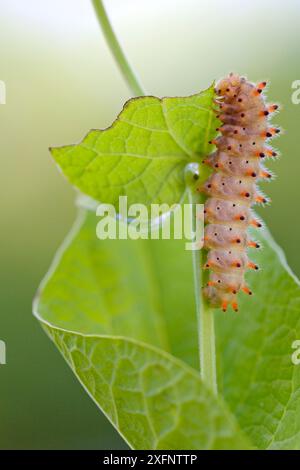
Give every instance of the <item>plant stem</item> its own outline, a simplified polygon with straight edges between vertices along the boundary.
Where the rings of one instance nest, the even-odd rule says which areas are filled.
[[[143,89],[139,82],[128,61],[120,45],[113,29],[111,25],[102,0],[92,0],[92,1],[97,18],[99,22],[108,45],[119,67],[124,78],[132,92],[136,96],[140,96],[145,94]]]
[[[199,332],[198,336],[199,344],[200,368],[201,377],[204,383],[217,395],[216,361],[215,346],[214,313],[212,308],[210,308],[202,293],[203,277],[202,269],[203,263],[203,250],[192,250],[193,263],[194,283],[195,297]],[[194,188],[190,186],[189,189],[189,201],[192,206],[192,230],[195,230],[196,226],[196,203],[201,203],[200,196],[196,193]]]
[[[214,310],[210,308],[205,299],[202,299],[202,307],[200,312],[199,327],[200,331],[199,333],[200,349],[201,377],[204,382],[208,385],[215,394],[217,394],[216,360],[215,347]]]
[[[214,393],[217,393],[216,367],[215,344],[214,319],[213,311],[208,305],[202,294],[202,270],[203,258],[201,250],[192,250],[193,262],[194,282],[199,334],[199,349],[201,378]],[[135,96],[145,95],[144,91],[132,69],[123,51],[113,30],[103,4],[103,0],[92,0],[93,5],[104,35],[112,53],[126,81]],[[196,217],[195,204],[201,202],[199,196],[195,191],[194,187],[189,185],[189,200],[192,207],[192,230],[194,230],[196,225]]]

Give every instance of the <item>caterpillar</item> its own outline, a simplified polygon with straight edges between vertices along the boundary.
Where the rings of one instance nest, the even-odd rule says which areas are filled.
[[[215,112],[222,124],[217,130],[221,135],[208,143],[216,145],[216,150],[202,162],[213,169],[205,183],[198,189],[207,196],[204,207],[204,248],[208,251],[204,269],[209,269],[209,279],[204,289],[204,294],[211,305],[226,311],[229,305],[238,312],[237,292],[242,291],[249,295],[253,294],[245,282],[245,273],[247,269],[259,270],[259,267],[248,258],[248,248],[260,248],[256,241],[250,239],[247,230],[249,226],[262,227],[261,222],[251,213],[251,206],[255,204],[265,204],[270,201],[257,187],[258,180],[271,180],[274,175],[263,166],[262,161],[268,157],[276,157],[277,152],[265,142],[280,132],[279,128],[270,125],[269,118],[278,108],[277,104],[267,105],[263,93],[267,82],[262,82],[257,85],[250,82],[245,78],[232,73],[226,78],[221,79],[216,86]]]

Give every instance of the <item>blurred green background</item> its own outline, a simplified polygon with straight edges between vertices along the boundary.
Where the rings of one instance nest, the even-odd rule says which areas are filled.
[[[31,313],[32,300],[38,285],[48,268],[55,251],[68,231],[74,218],[74,192],[58,172],[47,150],[50,145],[68,144],[80,140],[90,128],[103,128],[109,125],[130,95],[108,51],[88,0],[0,0],[0,79],[7,84],[7,105],[0,105],[1,205],[1,284],[0,338],[7,343],[7,365],[0,367],[0,448],[83,448],[118,449],[126,447],[106,419],[87,396],[55,348],[46,337]],[[276,142],[283,155],[280,161],[270,164],[279,177],[266,190],[273,200],[272,206],[263,212],[263,216],[279,244],[284,248],[289,262],[296,274],[300,274],[299,234],[300,226],[298,215],[300,160],[298,149],[300,107],[291,103],[291,83],[300,77],[298,49],[299,42],[300,4],[298,0],[205,0],[106,0],[106,6],[119,36],[148,93],[160,96],[192,94],[208,86],[212,80],[234,71],[247,75],[251,80],[270,79],[269,99],[280,102],[284,108],[276,120],[287,132]]]

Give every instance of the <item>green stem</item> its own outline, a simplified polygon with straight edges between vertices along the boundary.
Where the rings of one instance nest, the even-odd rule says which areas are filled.
[[[111,25],[108,17],[102,0],[92,0],[96,15],[102,29],[104,35],[117,64],[120,68],[121,72],[133,94],[136,96],[140,96],[145,94],[145,93],[129,63],[120,45]]]
[[[192,253],[193,260],[194,286],[196,305],[199,333],[198,337],[199,341],[200,371],[203,382],[217,395],[216,361],[215,346],[214,314],[213,309],[210,308],[202,293],[203,279],[203,271],[202,267],[204,262],[202,250],[193,250]],[[192,206],[192,230],[195,230],[196,226],[196,203],[201,203],[200,197],[192,186],[189,186],[189,201]]]
[[[200,333],[199,331],[200,350],[201,372],[201,377],[204,382],[208,385],[215,394],[217,394],[216,360],[215,347],[214,310],[210,308],[206,301],[207,300],[202,300],[202,306],[200,316],[199,325]]]
[[[193,250],[193,263],[194,281],[197,313],[199,332],[199,347],[201,378],[215,394],[217,391],[216,368],[215,343],[214,322],[214,315],[212,309],[209,307],[202,294],[202,270],[203,258],[201,250]],[[92,0],[96,15],[100,24],[107,42],[114,57],[127,83],[131,89],[134,95],[140,96],[145,94],[143,89],[135,75],[121,47],[113,30],[103,4],[103,0]],[[196,224],[196,219],[195,204],[201,202],[199,195],[195,191],[194,186],[188,183],[189,191],[189,199],[193,209],[192,223],[194,231]],[[189,169],[187,174],[191,175]]]

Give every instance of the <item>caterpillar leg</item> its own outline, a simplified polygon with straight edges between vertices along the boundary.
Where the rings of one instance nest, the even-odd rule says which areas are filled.
[[[222,301],[221,307],[224,313],[225,312],[227,311],[228,303],[225,299],[224,301]]]
[[[259,269],[258,265],[254,264],[256,263],[250,262],[248,264],[248,268],[251,269],[257,270]]]
[[[244,292],[249,295],[252,295],[252,292],[246,285],[241,288],[243,292]]]
[[[260,245],[254,241],[248,241],[248,244],[247,242],[248,247],[253,248],[260,248]]]

